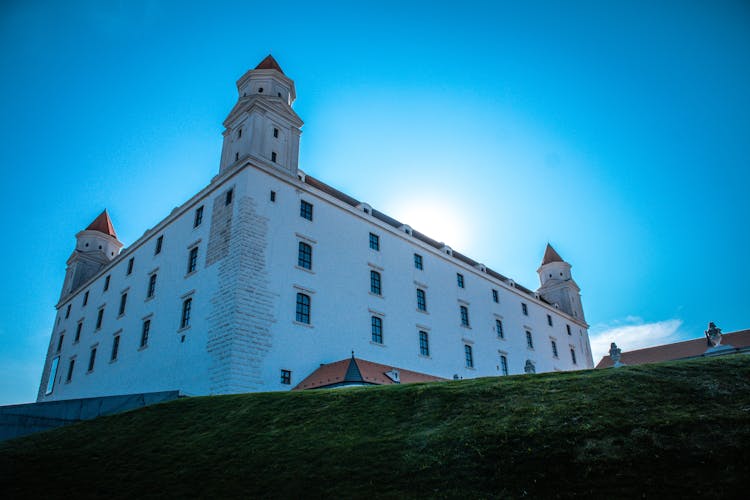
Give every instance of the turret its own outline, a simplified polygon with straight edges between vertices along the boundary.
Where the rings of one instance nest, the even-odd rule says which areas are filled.
[[[540,288],[536,291],[546,300],[551,303],[556,304],[559,309],[576,318],[585,322],[585,319],[581,302],[580,289],[571,276],[571,265],[563,260],[551,245],[547,244],[542,263],[537,271],[540,279]]]
[[[84,283],[98,272],[109,262],[117,256],[123,244],[118,240],[108,213],[105,209],[86,229],[76,234],[77,243],[75,249],[67,261],[66,275],[60,299],[64,299],[76,291]]]
[[[292,176],[297,176],[299,149],[302,121],[291,107],[296,97],[294,82],[286,76],[274,58],[270,54],[253,69],[245,73],[237,82],[239,99],[224,122],[225,128],[220,167],[221,174],[250,157],[261,163],[278,169]]]

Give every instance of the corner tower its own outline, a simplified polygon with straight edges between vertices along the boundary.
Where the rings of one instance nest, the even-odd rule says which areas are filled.
[[[245,73],[237,82],[239,98],[223,124],[225,128],[219,175],[246,159],[251,158],[293,176],[297,176],[299,149],[302,121],[292,108],[296,95],[294,82],[286,76],[274,58],[270,54],[253,69]]]
[[[557,305],[559,309],[576,318],[585,322],[580,293],[580,289],[571,276],[571,265],[563,260],[553,247],[548,242],[540,268],[536,271],[539,275],[541,287],[536,291],[547,301]]]
[[[76,234],[77,241],[75,250],[68,259],[65,279],[60,299],[61,301],[77,290],[84,283],[99,271],[104,266],[118,255],[123,244],[118,240],[108,213],[105,209],[86,229]]]

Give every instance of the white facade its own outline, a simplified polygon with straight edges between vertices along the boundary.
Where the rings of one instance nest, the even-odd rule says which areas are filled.
[[[355,352],[358,358],[450,379],[502,375],[504,355],[510,375],[522,373],[530,360],[536,372],[594,368],[582,307],[578,316],[536,294],[312,178],[296,169],[301,121],[290,108],[295,96],[294,84],[268,58],[238,82],[239,99],[226,122],[220,172],[211,183],[73,290],[63,289],[39,391],[38,401],[168,390],[194,395],[290,389],[322,364],[342,360]],[[558,280],[554,286],[581,299],[567,267],[567,280]],[[297,315],[298,293],[309,298],[309,324]],[[310,270],[300,260],[300,242],[312,248]],[[382,324],[382,344],[373,333],[373,317]],[[190,323],[182,326],[184,302],[190,301]],[[380,293],[373,292],[371,271],[380,275]],[[429,354],[420,350],[420,331],[427,334]],[[302,202],[312,205],[312,221],[302,216]],[[417,289],[423,290],[427,310],[419,310]],[[145,322],[149,324],[148,341],[141,346]],[[97,348],[92,371],[88,369],[93,348]],[[371,234],[378,237],[378,249],[371,248]],[[467,364],[467,345],[471,353],[473,367]],[[291,380],[283,380],[282,369],[291,373]],[[100,308],[103,312],[100,328],[96,328]],[[195,270],[189,271],[192,249],[194,260]],[[415,254],[421,257],[422,269],[417,268]],[[128,294],[121,314],[122,294]],[[77,264],[75,252],[68,266]],[[502,338],[498,333],[498,321],[502,322]],[[527,346],[528,331],[534,347]]]

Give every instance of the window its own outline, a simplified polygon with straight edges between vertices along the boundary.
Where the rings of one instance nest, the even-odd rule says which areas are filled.
[[[499,295],[497,290],[493,288],[492,292],[492,296],[493,302],[498,303],[499,301]]]
[[[469,326],[469,320],[468,309],[466,306],[462,305],[460,307],[460,311],[461,325],[467,327]]]
[[[104,309],[103,307],[98,310],[96,324],[96,330],[97,330],[101,329],[103,320]]]
[[[457,274],[456,276],[457,280],[457,284],[459,288],[464,288],[464,277],[462,274],[458,273]]]
[[[424,290],[418,288],[417,290],[416,288],[417,305],[417,309],[420,311],[426,311],[426,294]]]
[[[567,335],[568,334],[570,337],[571,333],[571,328],[569,324],[566,324]]]
[[[430,353],[429,348],[429,339],[427,331],[419,331],[419,341],[420,355],[425,356],[429,356]]]
[[[226,193],[225,196],[225,206],[227,206],[231,204],[233,199],[233,189],[229,189]]]
[[[147,292],[147,298],[151,298],[154,296],[155,292],[155,288],[157,280],[157,275],[158,274],[154,273],[150,275],[149,280]]]
[[[301,293],[297,293],[296,304],[296,321],[302,323],[306,324],[310,324],[310,313],[311,303],[310,298],[308,295]]]
[[[127,268],[126,275],[128,275],[132,274],[134,263],[134,257],[131,257],[128,262]]]
[[[203,218],[204,206],[200,206],[195,210],[194,219],[194,228],[195,228],[201,225]]]
[[[140,341],[140,347],[146,347],[148,344],[150,330],[150,326],[151,320],[147,319],[143,321],[141,338]]]
[[[529,330],[525,331],[526,336],[527,346],[530,349],[534,349],[533,342],[532,334]]]
[[[496,319],[495,322],[495,328],[498,338],[503,339],[504,339],[504,333],[502,321],[500,319]]]
[[[113,342],[111,356],[111,361],[115,361],[117,359],[119,348],[120,339],[120,335],[116,335],[113,339]]]
[[[504,377],[508,375],[508,363],[507,356],[502,354],[500,356],[500,363],[501,373]]]
[[[270,191],[270,200],[271,202],[275,202],[276,200],[276,192],[274,191]]]
[[[302,268],[310,270],[312,262],[312,247],[308,244],[304,242],[298,242],[298,266]]]
[[[235,161],[238,161],[239,159],[239,154],[237,151],[235,154]]]
[[[64,338],[64,334],[61,334],[58,341],[57,349],[57,353],[61,353],[60,352],[62,348]]]
[[[83,304],[81,305],[85,306],[87,305],[89,297],[89,291],[86,291],[83,298]]]
[[[300,216],[305,219],[312,221],[313,219],[313,205],[301,199],[300,206]]]
[[[76,328],[75,338],[74,336],[74,342],[78,342],[80,340],[80,336],[82,331],[83,321],[79,321]]]
[[[528,308],[526,303],[522,303],[521,305],[522,307],[522,311],[523,315],[529,316],[528,315]]]
[[[71,358],[73,359],[70,359],[66,378],[66,382],[70,382],[72,379],[75,363],[75,358]]]
[[[277,160],[277,154],[276,152],[272,152],[271,155],[271,161],[275,163]]]
[[[237,137],[238,139],[242,137],[242,128],[239,128],[237,133]]]
[[[382,318],[375,316],[371,316],[371,324],[372,342],[379,344],[383,344],[383,337]]]
[[[122,293],[121,298],[119,306],[118,316],[120,316],[124,315],[126,308],[127,297],[128,293]]]
[[[157,238],[156,243],[155,250],[154,254],[157,255],[161,253],[163,242],[163,235],[161,235]]]
[[[553,323],[551,315],[547,314],[547,322],[549,326],[553,326]]]
[[[274,128],[273,131],[273,136],[274,138],[278,138],[279,134],[279,130],[278,128]]]
[[[558,352],[557,345],[555,340],[551,340],[551,345],[553,356],[554,358],[558,358]]]
[[[373,233],[369,233],[369,247],[375,251],[379,251],[380,249],[379,236]]]
[[[281,384],[286,385],[291,385],[291,371],[282,369],[281,372]]]
[[[376,295],[381,295],[381,275],[377,271],[371,270],[370,273],[370,292]]]
[[[109,287],[111,275],[107,275],[105,278],[104,287],[104,289],[102,289],[106,292],[107,291]]]
[[[91,349],[88,367],[88,372],[92,372],[94,369],[97,350],[97,348],[95,347]]]
[[[45,394],[48,395],[53,392],[59,361],[59,356],[53,359],[50,368],[49,376],[48,377],[48,381]]]
[[[473,358],[472,346],[467,344],[464,345],[465,355],[465,363],[467,368],[472,368],[474,367]]]
[[[423,270],[423,257],[419,254],[414,253],[414,267],[419,270]]]
[[[68,319],[70,314],[71,308],[71,304],[68,304],[66,310],[65,315],[65,319]]]
[[[190,326],[190,319],[192,304],[192,298],[187,298],[183,303],[182,310],[182,314],[181,319],[180,328],[186,328]]]
[[[572,347],[570,350],[571,358],[572,362],[574,365],[577,364],[576,356],[575,351]]]
[[[197,246],[190,249],[189,254],[187,269],[187,273],[189,274],[196,271],[197,266],[198,250]]]

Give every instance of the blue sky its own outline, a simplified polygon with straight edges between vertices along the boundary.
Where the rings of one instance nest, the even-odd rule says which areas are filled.
[[[222,122],[236,100],[235,80],[271,52],[297,86],[296,112],[304,119],[300,166],[305,171],[530,287],[538,286],[536,271],[548,240],[573,266],[597,351],[613,339],[626,349],[700,336],[710,320],[727,331],[749,328],[750,182],[750,6],[747,2],[469,2],[461,4],[434,2],[265,2],[59,2],[7,1],[0,4],[0,140],[3,284],[0,294],[0,405],[34,400],[67,259],[74,246],[74,235],[108,207],[121,240],[128,245],[205,185],[218,170]]]

